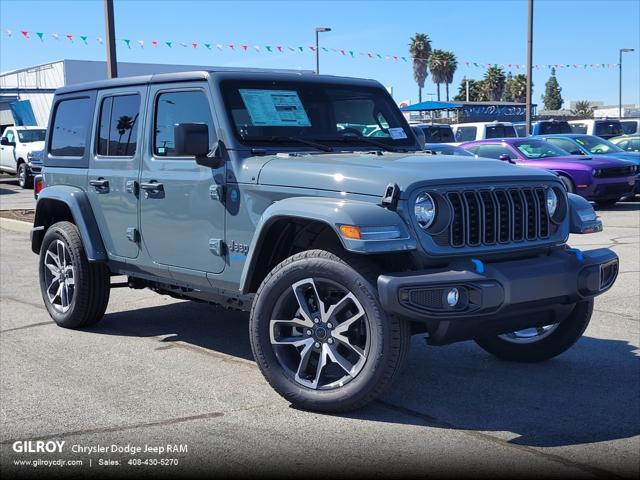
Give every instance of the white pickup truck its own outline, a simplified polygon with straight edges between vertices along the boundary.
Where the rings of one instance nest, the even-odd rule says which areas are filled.
[[[0,172],[16,175],[18,176],[19,183],[22,188],[31,188],[33,183],[33,175],[40,173],[41,165],[40,161],[36,160],[37,155],[32,154],[43,150],[46,131],[44,127],[26,126],[12,126],[7,127],[0,138]]]

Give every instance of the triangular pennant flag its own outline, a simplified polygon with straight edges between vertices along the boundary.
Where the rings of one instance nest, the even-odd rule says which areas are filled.
[[[50,35],[56,40],[59,40],[59,34],[55,33],[51,33]]]
[[[165,44],[170,48],[172,48],[172,43],[174,42],[170,41],[166,41]]]
[[[151,42],[152,46],[157,47],[158,45],[158,41],[156,40],[151,40]]]
[[[65,36],[69,41],[73,42],[73,35],[71,34],[66,34]]]
[[[256,45],[254,45],[254,49],[258,52],[260,52],[260,46]]]
[[[188,46],[187,44],[183,42],[179,42],[182,47],[187,48]]]
[[[197,48],[198,45],[199,44],[194,42],[193,41],[192,46],[194,49]]]
[[[82,40],[84,44],[88,44],[87,41],[88,37],[89,36],[83,35],[79,37],[82,39]]]
[[[304,52],[302,51],[304,50],[302,46],[299,46],[298,48],[300,52]]]
[[[222,44],[216,44],[216,48],[219,50],[222,50],[223,46]]]
[[[42,42],[43,41],[44,33],[42,32],[36,32],[36,34],[39,38]]]
[[[97,37],[96,40],[99,44],[103,44],[103,41],[102,37]]]
[[[309,46],[309,49],[314,52],[316,51],[316,47],[312,46]]]
[[[138,40],[138,44],[139,44],[141,48],[144,48],[144,40]]]
[[[204,43],[204,46],[208,49],[210,50],[211,48],[211,44],[209,43]]]
[[[342,55],[346,55],[346,51],[344,50],[340,50],[340,51]]]
[[[328,48],[324,47],[322,47],[322,50],[326,52],[330,51],[329,50]]]
[[[367,55],[369,58],[373,58],[373,57],[372,53],[368,52]]]
[[[381,59],[382,59],[382,57],[379,53],[375,55],[377,56],[377,57]]]
[[[291,46],[288,47],[290,51],[295,51],[295,48]]]
[[[279,52],[281,52],[283,51],[283,46],[279,45],[277,46],[276,47]]]
[[[27,31],[21,31],[21,35],[22,34],[24,38],[29,39],[30,39],[29,32]]]
[[[267,45],[267,46],[264,47],[266,48],[268,52],[272,52],[272,47]]]
[[[6,28],[5,32],[8,37],[11,37],[13,32],[11,31],[13,30],[7,29]]]
[[[248,45],[244,44],[246,45],[242,45],[242,49],[246,52],[248,48]]]
[[[350,57],[354,57],[354,52],[353,51],[349,51],[349,54],[352,56]]]
[[[123,40],[129,49],[132,47],[130,46],[131,40],[129,39],[123,39]]]

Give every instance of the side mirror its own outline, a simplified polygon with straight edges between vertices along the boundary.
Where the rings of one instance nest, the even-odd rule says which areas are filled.
[[[217,142],[212,151],[209,147],[209,134],[207,125],[199,123],[184,123],[175,125],[174,130],[175,151],[178,156],[194,156],[197,164],[212,168],[218,168],[223,162],[223,145],[221,141]]]
[[[573,150],[569,152],[571,153],[569,154],[574,155],[584,155],[584,153],[580,150]]]
[[[0,140],[0,144],[6,146],[14,146],[17,144],[14,142],[9,141],[6,137],[2,137]]]
[[[514,164],[515,164],[515,162],[509,155],[505,154],[502,154],[499,156],[499,160],[508,162]]]

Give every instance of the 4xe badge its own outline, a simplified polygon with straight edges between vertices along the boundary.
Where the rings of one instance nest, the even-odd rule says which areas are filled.
[[[237,241],[232,241],[229,245],[229,251],[232,253],[237,253],[243,255],[247,255],[249,250],[249,245],[236,242]]]

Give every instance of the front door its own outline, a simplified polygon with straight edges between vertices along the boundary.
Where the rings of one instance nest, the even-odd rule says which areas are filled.
[[[153,262],[169,266],[172,272],[179,272],[188,277],[194,276],[202,278],[205,273],[221,273],[225,266],[224,252],[220,248],[224,237],[225,211],[221,190],[225,176],[225,166],[215,169],[196,164],[194,157],[178,156],[175,150],[174,125],[182,123],[203,123],[208,125],[210,145],[214,144],[216,134],[207,82],[182,83],[178,88],[165,85],[151,85],[148,99],[153,106],[147,109],[150,128],[149,149],[145,151],[141,176],[141,230],[143,244]]]
[[[0,145],[0,166],[3,171],[14,173],[16,170],[15,147],[11,145]],[[7,128],[4,133],[2,138],[9,142],[17,142],[15,131],[11,128]]]
[[[119,257],[136,258],[139,252],[138,199],[139,192],[138,185],[142,152],[142,136],[147,87],[141,86],[99,92],[96,105],[94,151],[90,158],[90,167],[88,173],[88,195],[106,248],[112,260]]]

